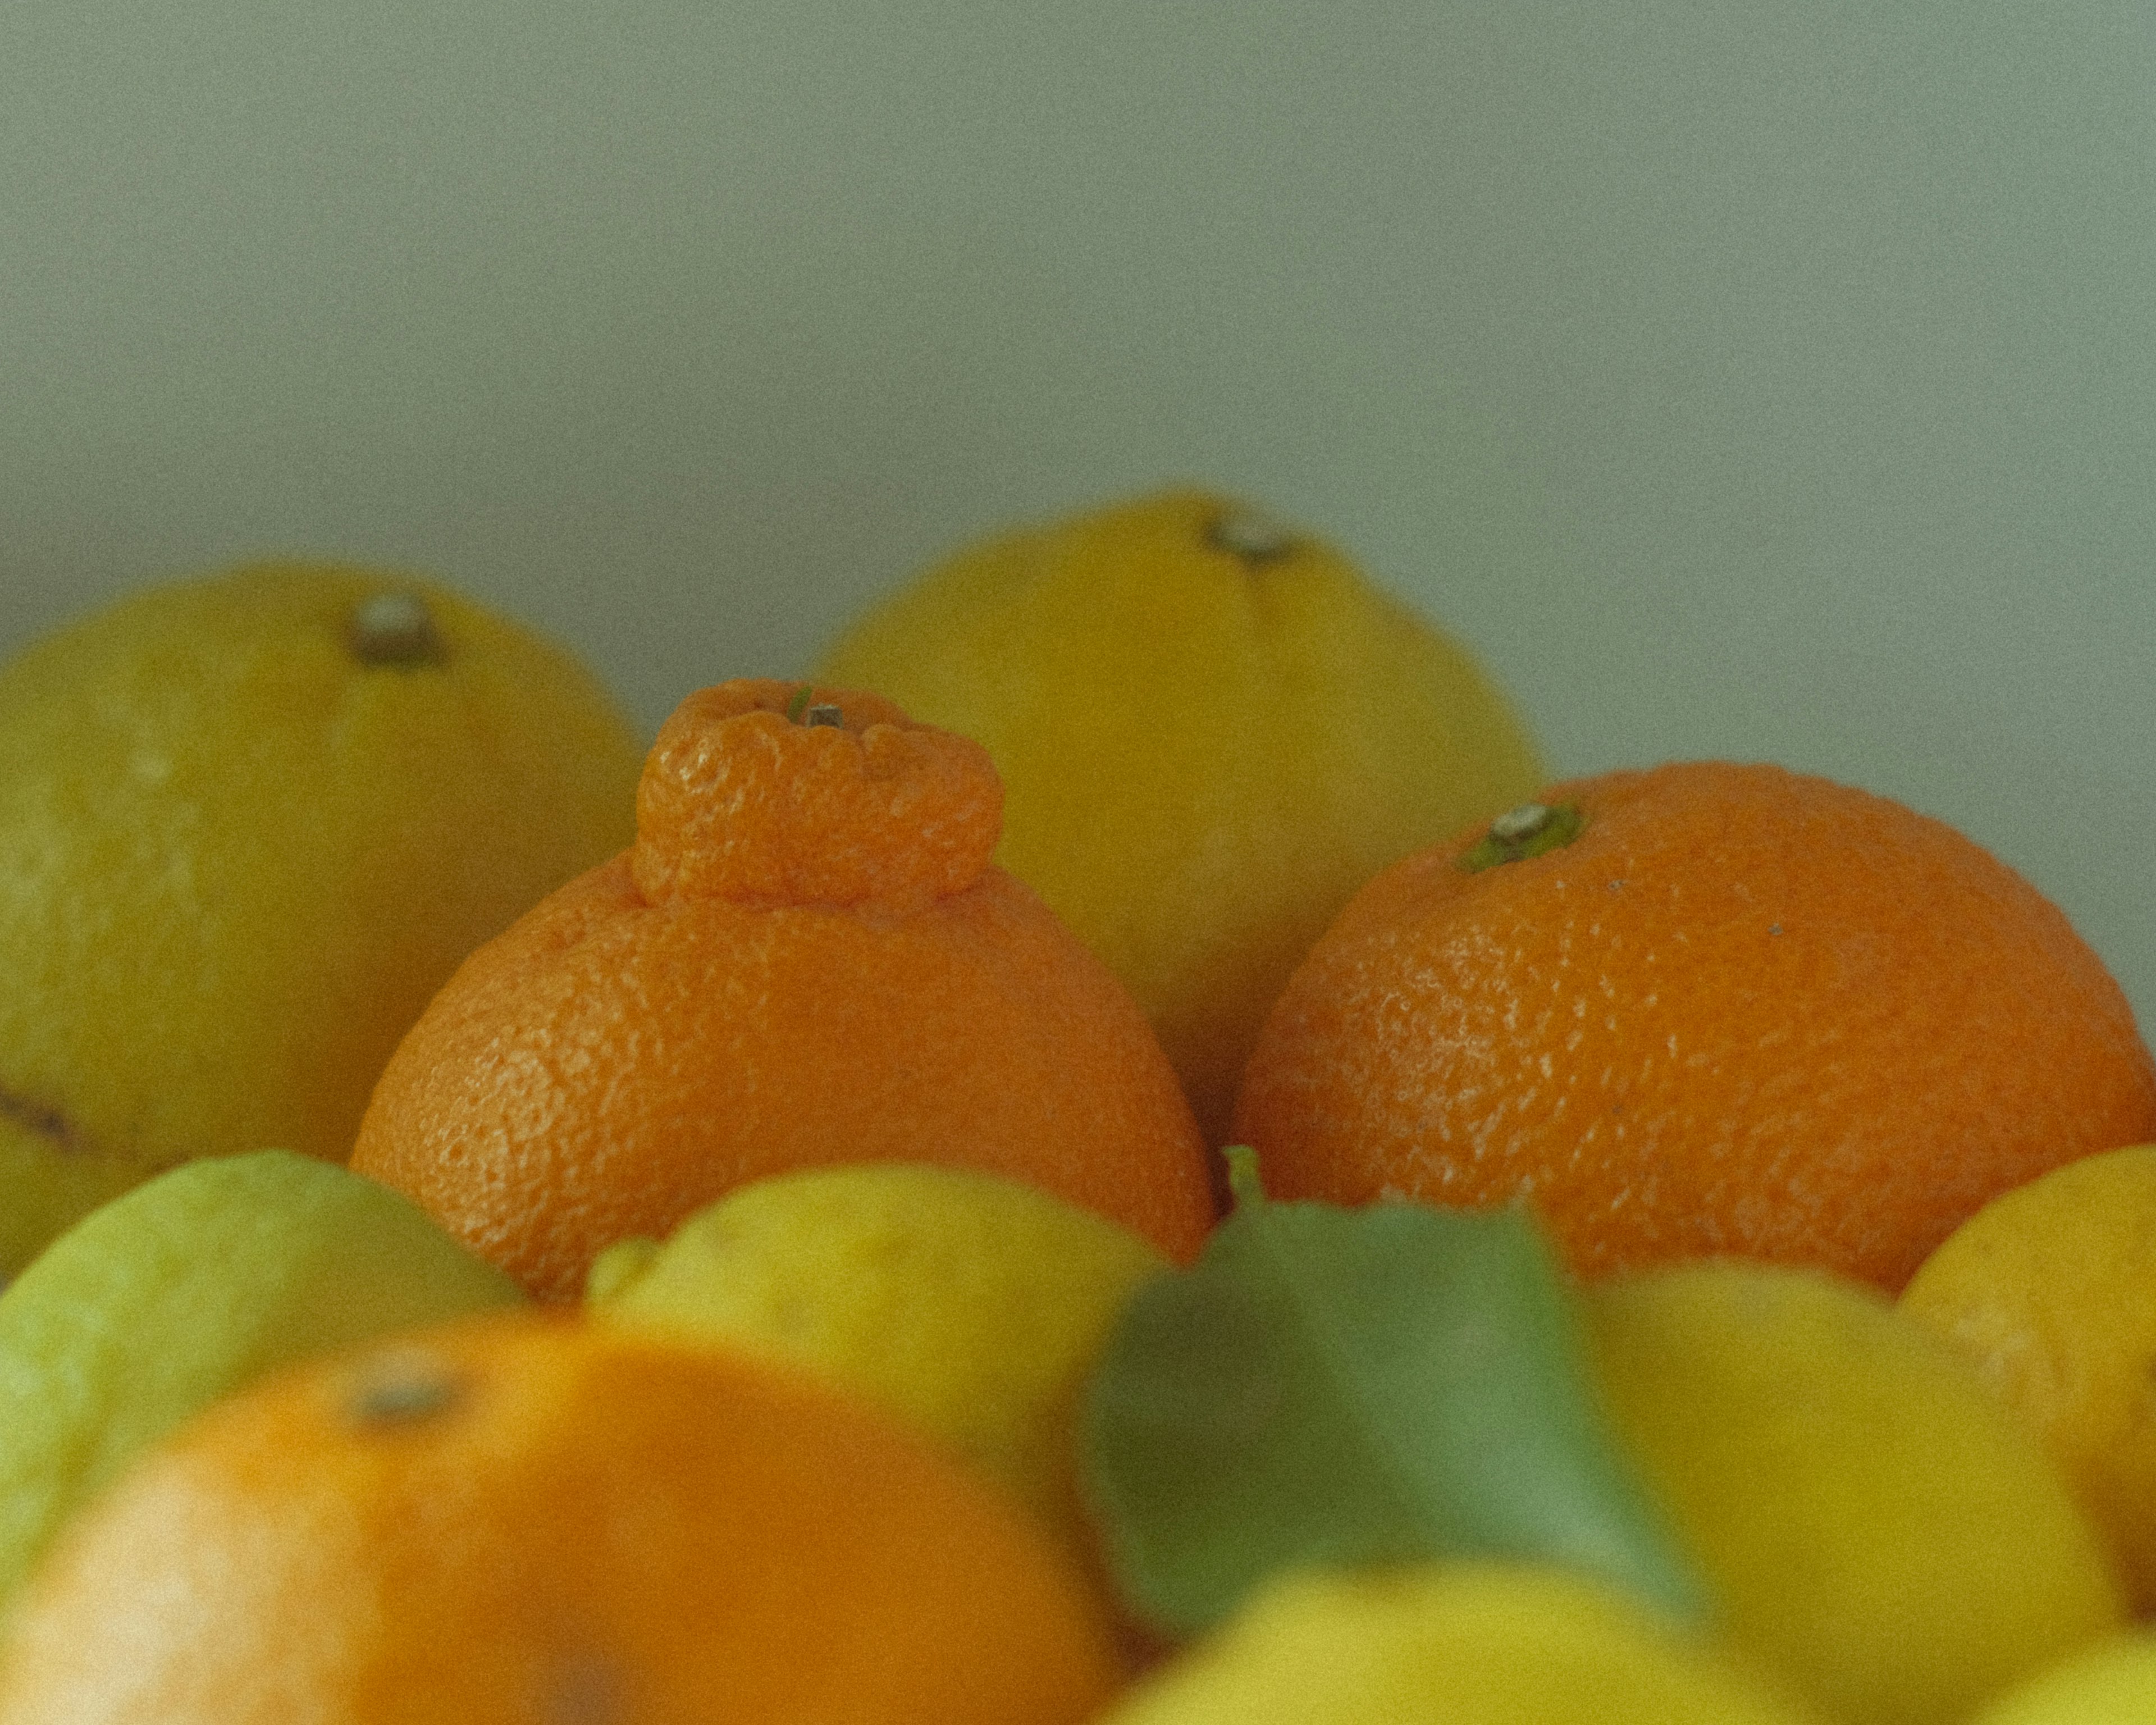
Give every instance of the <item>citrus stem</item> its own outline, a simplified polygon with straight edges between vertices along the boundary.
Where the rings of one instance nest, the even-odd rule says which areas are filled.
[[[352,654],[363,663],[372,665],[412,666],[440,662],[447,654],[424,598],[416,593],[402,590],[378,593],[361,602],[351,614],[350,638]]]
[[[1209,543],[1253,566],[1281,558],[1291,549],[1293,540],[1289,531],[1271,517],[1255,509],[1239,506],[1226,510],[1213,521],[1208,534]]]
[[[1464,872],[1476,872],[1492,866],[1537,856],[1571,843],[1584,828],[1584,819],[1576,804],[1544,805],[1537,802],[1522,804],[1493,819],[1484,837],[1460,858],[1458,865]]]

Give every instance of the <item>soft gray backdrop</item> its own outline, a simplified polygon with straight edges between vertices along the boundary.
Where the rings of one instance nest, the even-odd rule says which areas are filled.
[[[1477,648],[1524,705],[1563,771],[1705,754],[1772,758],[1866,783],[1958,823],[2066,905],[2156,1024],[2156,9],[2145,0],[1328,0],[1328,4],[833,0],[7,0],[0,5],[0,651],[141,580],[288,551],[418,565],[571,639],[653,726],[681,693],[728,674],[790,674],[861,603],[967,539],[1181,478],[1240,490],[1333,539]]]

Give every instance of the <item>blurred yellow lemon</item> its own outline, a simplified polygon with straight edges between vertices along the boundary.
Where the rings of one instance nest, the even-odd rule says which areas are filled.
[[[1287,1575],[1268,1585],[1214,1635],[1178,1654],[1100,1718],[1099,1725],[1803,1725],[1815,1717],[1717,1649],[1682,1635],[1640,1606],[1598,1584],[1556,1569],[1475,1563],[1348,1574],[1312,1572]]]
[[[1967,1725],[2147,1725],[2156,1719],[2156,1630],[2141,1629],[2105,1640],[2071,1656],[1989,1702],[1967,1722]]]
[[[2009,1684],[2120,1627],[2123,1609],[2106,1556],[2057,1470],[1969,1365],[1870,1287],[1814,1271],[1729,1260],[1697,1262],[1592,1284],[1585,1297],[1594,1353],[1614,1419],[1720,1599],[1726,1635],[1739,1650],[1799,1689],[1827,1716],[1858,1725],[1948,1725]]]
[[[890,1409],[1030,1506],[1090,1566],[1095,1549],[1075,1482],[1075,1423],[1081,1386],[1129,1294],[1168,1263],[1149,1244],[1123,1227],[1019,1181],[927,1164],[857,1164],[778,1174],[742,1186],[690,1219],[664,1245],[627,1240],[600,1255],[590,1276],[588,1309],[600,1320],[727,1344],[795,1363]]]
[[[2084,1157],[1998,1196],[1962,1224],[1926,1259],[1900,1297],[1903,1311],[1972,1358],[1988,1381],[2041,1435],[2109,1547],[2138,1613],[2156,1614],[2156,1145],[2139,1145]]]
[[[997,860],[1040,895],[1112,968],[1145,1008],[1215,1145],[1222,1142],[1235,1085],[1263,1016],[1296,963],[1354,891],[1387,863],[1527,799],[1546,774],[1515,711],[1461,645],[1373,586],[1337,551],[1229,498],[1176,490],[965,550],[864,617],[831,648],[815,675],[886,693],[916,715],[986,745],[1006,784],[1004,834]]]
[[[0,1277],[90,1209],[157,1171],[196,1157],[278,1146],[336,1161],[347,1156],[372,1085],[398,1040],[462,957],[552,889],[629,843],[642,747],[610,696],[569,653],[432,583],[398,573],[335,567],[264,566],[149,588],[32,645],[0,669]]]

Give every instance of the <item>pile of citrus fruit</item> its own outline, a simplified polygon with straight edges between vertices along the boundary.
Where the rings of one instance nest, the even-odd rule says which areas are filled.
[[[1462,649],[1322,544],[1232,500],[1178,490],[993,541],[922,575],[796,676],[716,676],[644,743],[574,655],[434,583],[386,570],[280,565],[165,584],[58,632],[0,669],[0,1725],[658,1725],[838,1721],[892,1725],[2096,1724],[2156,1717],[2156,1069],[2122,991],[2055,906],[1956,830],[1893,801],[1778,767],[1696,760],[1554,782],[1513,708]]]

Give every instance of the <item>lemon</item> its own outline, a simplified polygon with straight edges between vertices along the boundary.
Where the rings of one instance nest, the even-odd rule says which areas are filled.
[[[795,1171],[747,1183],[691,1217],[665,1243],[625,1241],[600,1255],[590,1276],[587,1307],[595,1318],[736,1347],[793,1363],[893,1410],[1027,1504],[1090,1565],[1093,1543],[1076,1484],[1075,1430],[1080,1389],[1122,1306],[1138,1285],[1168,1266],[1152,1245],[1119,1225],[1015,1179],[922,1164],[860,1164]]]
[[[816,669],[819,680],[883,691],[916,716],[974,737],[988,748],[1005,783],[1005,828],[997,860],[1032,888],[1111,967],[1145,1009],[1214,1142],[1222,1142],[1235,1089],[1265,1012],[1296,963],[1354,891],[1385,864],[1527,799],[1546,774],[1514,709],[1460,644],[1375,587],[1338,551],[1220,495],[1176,490],[980,545],[927,572],[844,632]]]
[[[85,1217],[44,1251],[0,1297],[0,1602],[10,1598],[62,1522],[180,1421],[272,1369],[389,1332],[522,1301],[516,1283],[463,1247],[402,1195],[321,1160],[275,1151],[195,1161],[151,1180]]]
[[[1871,1725],[1944,1725],[2014,1681],[2120,1626],[2118,1589],[2097,1538],[2038,1443],[1989,1392],[1974,1368],[1871,1288],[1812,1271],[1730,1260],[1699,1262],[1599,1282],[1585,1291],[1593,1353],[1614,1418],[1719,1599],[1727,1636],[1756,1663],[1782,1676],[1830,1717]]]
[[[1099,1719],[1101,1725],[1801,1725],[1814,1717],[1715,1647],[1681,1636],[1642,1607],[1608,1589],[1556,1568],[1475,1564],[1347,1573],[1292,1573],[1268,1585],[1213,1636],[1175,1656]]]
[[[2040,1433],[2110,1548],[2138,1615],[2156,1612],[2156,1145],[2138,1145],[2085,1157],[1994,1198],[1935,1248],[1901,1294],[1902,1309],[1970,1358],[2003,1398]]]
[[[2156,1719],[2156,1630],[2143,1628],[2115,1636],[2082,1650],[1994,1700],[1972,1717],[1966,1725],[2147,1725]]]
[[[554,887],[629,843],[642,747],[613,701],[569,653],[434,584],[397,573],[322,566],[264,566],[148,588],[30,646],[0,669],[0,1277],[95,1204],[182,1159],[275,1145],[337,1161],[347,1155],[372,1083],[398,1040],[463,956]]]

